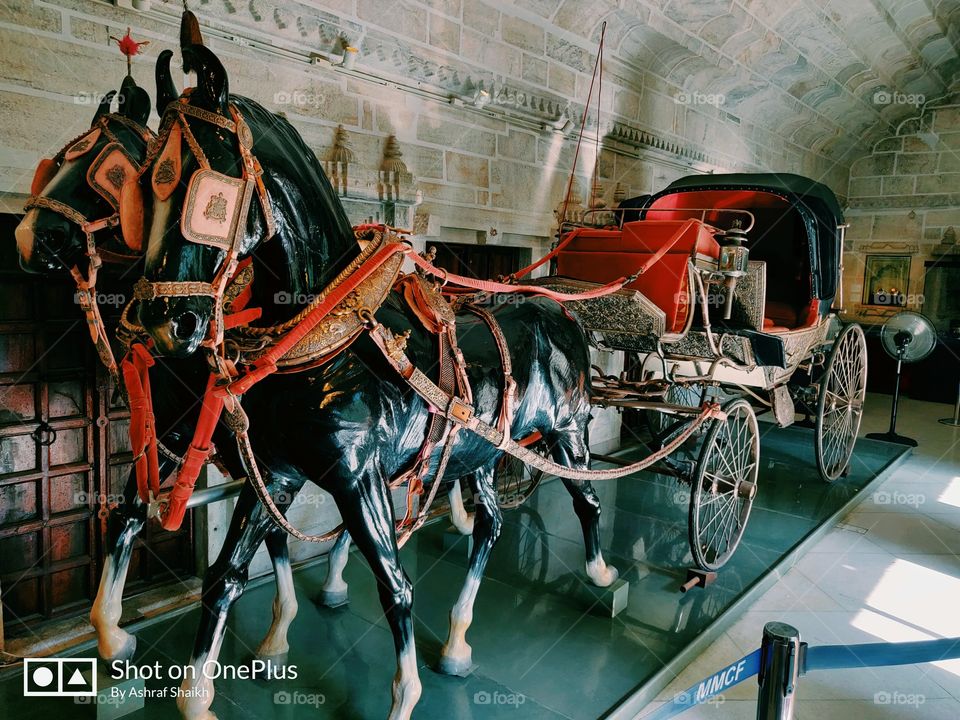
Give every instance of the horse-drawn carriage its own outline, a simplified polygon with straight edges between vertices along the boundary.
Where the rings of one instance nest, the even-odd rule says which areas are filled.
[[[710,400],[723,401],[724,416],[693,435],[701,443],[696,463],[683,463],[665,458],[655,467],[690,484],[689,535],[692,558],[701,569],[716,570],[732,555],[743,533],[757,488],[759,436],[754,407],[772,412],[780,427],[793,424],[797,409],[815,420],[815,456],[820,475],[829,483],[846,472],[858,431],[866,385],[866,349],[862,329],[853,323],[842,328],[833,306],[840,297],[840,262],[845,224],[834,194],[822,184],[793,174],[689,175],[641,201],[638,220],[601,226],[585,223],[567,230],[554,253],[554,273],[538,282],[566,293],[584,292],[633,272],[640,274],[620,291],[603,297],[566,303],[586,326],[593,346],[626,351],[632,358],[629,371],[618,377],[598,374],[593,377],[593,402],[599,406],[644,409],[655,441],[668,446]]]
[[[227,471],[245,482],[219,557],[206,576],[192,667],[177,703],[186,717],[209,718],[214,686],[200,669],[219,655],[227,614],[246,583],[248,565],[261,541],[267,544],[279,580],[274,622],[258,653],[283,654],[296,607],[285,534],[314,542],[338,537],[324,590],[347,600],[341,573],[351,538],[371,566],[397,651],[390,720],[408,720],[420,694],[412,616],[413,589],[401,566],[398,546],[427,520],[440,485],[449,488],[458,529],[475,537],[469,567],[439,660],[440,671],[461,675],[472,666],[467,633],[480,580],[502,524],[501,505],[521,503],[529,487],[497,498],[496,464],[504,455],[563,478],[583,530],[586,575],[602,588],[618,579],[600,548],[600,503],[590,481],[613,479],[650,467],[690,482],[690,535],[694,561],[707,570],[727,561],[743,533],[757,487],[759,435],[753,407],[771,408],[781,426],[792,422],[796,405],[816,418],[817,461],[825,480],[838,478],[848,464],[861,414],[866,368],[863,336],[857,325],[840,329],[831,308],[837,289],[843,222],[835,199],[825,187],[796,176],[721,176],[682,179],[643,203],[637,222],[572,228],[552,253],[557,273],[529,284],[480,281],[445,273],[387,227],[352,229],[317,159],[291,124],[251,100],[230,94],[226,69],[202,41],[195,17],[187,11],[180,33],[184,67],[196,71],[199,83],[181,95],[172,84],[169,50],[158,57],[156,108],[162,119],[158,134],[144,129],[148,109],[128,99],[112,114],[108,95],[88,131],[38,167],[26,217],[16,233],[23,263],[35,269],[72,271],[96,348],[129,399],[135,464],[121,505],[111,512],[111,553],[92,614],[103,658],[129,658],[136,642],[117,625],[130,545],[147,519],[147,503],[169,530],[179,526],[200,470],[216,448]],[[618,468],[590,469],[587,433],[591,405],[647,409],[658,445],[648,457]],[[96,303],[96,271],[102,261],[120,265],[122,278],[141,263],[144,271],[121,323],[128,352],[118,367]],[[286,521],[285,512],[308,480],[333,494],[346,529],[307,537]],[[635,375],[591,377],[585,328],[593,345],[629,351],[639,358]],[[504,292],[549,296],[579,315],[580,327],[555,302],[491,303],[491,296]],[[407,515],[398,523],[389,490],[408,486]],[[468,479],[475,503],[473,519],[459,505],[459,478]],[[697,441],[699,455],[693,463],[670,458],[683,444]],[[401,275],[403,260],[415,262],[421,273]],[[279,296],[307,298],[303,306],[277,302]],[[141,100],[128,78],[123,97]],[[172,490],[161,493],[161,480],[175,476]],[[452,285],[468,291],[444,299]]]

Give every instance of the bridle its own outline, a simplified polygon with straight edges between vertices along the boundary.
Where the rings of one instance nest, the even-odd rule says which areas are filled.
[[[86,277],[76,264],[69,269],[77,287],[77,299],[86,317],[92,340],[103,363],[120,388],[118,368],[98,306],[96,288],[98,271],[104,262],[130,264],[139,260],[142,241],[142,202],[137,208],[130,202],[125,206],[120,196],[129,182],[136,182],[144,166],[133,158],[110,127],[110,122],[119,122],[144,141],[149,153],[150,143],[157,137],[153,131],[122,115],[110,113],[99,118],[89,129],[66,144],[53,158],[40,160],[31,185],[31,194],[24,206],[25,211],[38,208],[55,212],[80,227],[85,236],[88,264]],[[95,147],[102,134],[108,141],[86,172],[88,184],[109,204],[113,212],[100,218],[90,218],[68,204],[41,194],[65,162],[81,157]],[[97,231],[121,227],[124,243],[134,254],[129,255],[98,248],[95,239]],[[137,237],[136,221],[130,222],[131,213],[137,214],[141,231]]]
[[[185,139],[199,167],[190,178],[179,227],[187,242],[215,247],[227,253],[212,281],[149,281],[145,276],[135,284],[134,295],[137,300],[151,300],[167,297],[210,297],[213,301],[214,314],[202,346],[214,351],[224,342],[224,296],[228,283],[237,271],[248,213],[254,192],[258,197],[266,225],[265,241],[274,236],[275,226],[261,166],[252,151],[254,140],[251,130],[234,104],[227,106],[232,118],[189,104],[189,92],[167,107],[156,147],[159,152],[147,160],[153,164],[152,184],[155,195],[161,199],[168,197],[180,178],[180,138]],[[187,117],[210,123],[236,136],[242,165],[242,175],[238,178],[215,172],[187,122]]]

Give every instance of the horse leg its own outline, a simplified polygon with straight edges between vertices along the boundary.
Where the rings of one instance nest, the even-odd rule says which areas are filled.
[[[588,481],[563,479],[563,483],[573,499],[574,509],[581,523],[584,540],[586,557],[586,572],[591,581],[598,587],[608,587],[618,579],[618,572],[615,567],[607,565],[603,558],[600,543],[600,525],[601,505],[592,484]],[[585,469],[589,468],[589,453],[585,433],[570,432],[556,436],[551,443],[553,457],[556,462],[572,468]]]
[[[349,552],[351,541],[349,533],[345,528],[337,538],[333,547],[328,554],[328,572],[317,601],[322,605],[332,608],[339,607],[348,603],[348,586],[342,575],[349,558]]]
[[[273,604],[273,621],[265,637],[261,642],[255,654],[259,659],[275,658],[286,654],[289,650],[287,635],[289,627],[296,615],[298,608],[288,550],[286,531],[278,527],[268,531],[265,541],[270,556],[277,582],[277,592]]]
[[[476,472],[472,477],[471,487],[476,499],[476,509],[473,531],[474,541],[470,559],[470,564],[464,584],[458,599],[450,613],[450,628],[448,638],[442,649],[439,670],[445,674],[464,675],[472,665],[472,650],[465,637],[472,621],[474,603],[490,554],[500,535],[502,526],[502,516],[497,500],[494,484],[494,466]]]
[[[470,535],[474,529],[474,516],[467,512],[463,502],[463,498],[459,478],[451,486],[448,492],[448,496],[450,508],[450,518],[453,525],[463,536]]]
[[[118,626],[122,611],[122,596],[134,542],[146,522],[147,506],[139,500],[135,471],[131,469],[124,491],[122,503],[110,513],[108,520],[107,547],[111,548],[102,570],[99,588],[90,613],[90,620],[96,631],[99,656],[105,660],[127,660],[133,657],[136,647],[136,638]],[[162,454],[159,459],[160,474],[163,478],[174,469],[174,463]]]
[[[205,664],[217,661],[222,643],[228,613],[232,605],[241,595],[247,583],[249,564],[262,541],[275,527],[256,495],[251,485],[247,483],[243,486],[225,539],[218,558],[205,574],[201,598],[200,619],[194,646],[189,665],[185,672],[177,704],[182,716],[191,720],[215,720],[216,716],[210,710],[215,694],[213,682],[204,672]],[[303,483],[281,483],[268,480],[268,488],[281,511],[290,505]]]
[[[412,617],[413,586],[399,562],[399,552],[394,531],[395,523],[393,508],[386,481],[376,472],[365,470],[357,483],[334,494],[348,530],[375,575],[381,605],[393,635],[398,665],[392,686],[392,704],[388,720],[408,720],[421,694],[421,684],[418,674]]]

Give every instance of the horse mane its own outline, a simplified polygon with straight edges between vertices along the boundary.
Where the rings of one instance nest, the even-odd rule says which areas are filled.
[[[289,286],[277,289],[300,292],[315,292],[323,287],[360,252],[352,228],[337,194],[313,151],[308,147],[299,132],[283,117],[268,110],[254,100],[232,94],[230,99],[240,112],[251,129],[254,139],[253,151],[263,167],[263,180],[273,201],[277,224],[277,234],[284,247]],[[270,249],[272,240],[257,249],[257,255],[265,262],[281,260]]]

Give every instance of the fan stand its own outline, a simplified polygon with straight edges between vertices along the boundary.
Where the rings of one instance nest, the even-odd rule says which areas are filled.
[[[906,345],[902,345],[898,349],[895,386],[892,403],[890,425],[889,430],[885,433],[870,433],[865,436],[869,439],[873,439],[880,440],[916,447],[918,444],[916,440],[896,433],[896,427],[900,390],[901,372],[902,362],[906,349]]]
[[[955,427],[960,427],[960,389],[959,387],[953,416],[949,418],[943,418],[938,420],[939,423]]]

